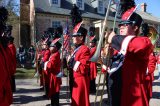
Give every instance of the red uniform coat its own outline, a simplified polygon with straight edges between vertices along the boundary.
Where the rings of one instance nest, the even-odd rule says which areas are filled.
[[[1,67],[0,72],[0,106],[9,106],[12,102],[13,97],[11,89],[10,81],[11,79],[10,80],[11,75],[10,72],[9,68],[10,69],[8,65],[9,61],[8,59],[9,59],[6,52],[2,47],[0,44],[0,69]]]
[[[48,60],[50,56],[50,54],[51,54],[49,49],[45,50],[44,52],[42,61],[44,62],[48,61]]]
[[[96,78],[97,74],[97,64],[94,62],[90,62],[90,80],[92,80]],[[93,56],[96,50],[96,47],[92,47],[90,50],[90,58]]]
[[[13,72],[15,75],[16,69],[16,49],[14,44],[9,44],[8,47],[10,50],[11,55],[11,59],[13,66]]]
[[[89,75],[89,63],[90,55],[90,51],[88,47],[84,45],[81,45],[81,46],[77,52],[76,51],[74,59],[76,62],[73,68],[73,77],[74,81],[73,79],[74,84],[73,82],[72,98],[72,104],[70,105],[75,106],[90,106],[89,99],[89,85],[90,81],[89,78],[90,80],[88,73]]]
[[[48,61],[51,54],[49,49],[45,50],[42,61],[45,63],[47,61]],[[46,70],[42,71],[44,72],[44,77],[45,83],[47,83],[48,85],[49,81],[49,74]]]
[[[149,101],[152,96],[152,83],[154,79],[154,73],[156,65],[156,58],[154,54],[152,52],[151,55],[149,57],[148,67],[145,80],[146,90],[148,101]]]
[[[158,54],[157,59],[157,64],[160,64],[160,54]]]
[[[14,64],[12,60],[12,55],[10,50],[7,46],[4,50],[5,52],[5,57],[4,55],[5,59],[5,60],[7,64],[7,66],[10,66],[8,67],[7,67],[9,71],[10,76],[14,75],[15,73],[15,68]]]
[[[46,85],[47,84],[49,84],[49,75],[47,71],[42,69],[42,72],[40,73],[41,75],[40,80],[40,84],[41,86],[44,85],[44,80]],[[49,60],[50,54],[50,50],[48,49],[46,50],[42,50],[41,55],[42,53],[42,60],[41,61],[45,63],[45,62]]]
[[[136,37],[130,42],[128,47],[126,56],[125,57],[124,63],[122,67],[122,91],[121,106],[148,106],[148,102],[146,97],[145,88],[144,82],[147,68],[148,62],[148,58],[152,51],[152,45],[149,39],[144,37]]]
[[[51,55],[49,59],[50,60],[45,63],[47,68],[46,69],[50,74],[50,79],[49,77],[50,81],[49,88],[49,92],[48,96],[50,97],[54,94],[60,91],[60,86],[62,82],[61,83],[61,78],[58,78],[56,75],[60,72],[61,62],[60,58],[60,53],[58,51],[52,54]]]
[[[40,78],[40,86],[43,86],[44,84],[43,80],[44,80],[42,76],[42,70],[39,70]],[[42,55],[42,59],[45,52],[45,50],[42,50],[37,56],[38,59],[41,58]],[[40,64],[39,63],[39,65],[40,65]]]
[[[121,106],[149,106],[145,90],[145,84],[144,84],[146,72],[148,64],[149,56],[153,51],[153,48],[150,40],[146,37],[136,37],[129,41],[128,43],[128,47],[126,48],[126,52],[124,61],[122,67],[122,83],[121,102]],[[125,39],[126,40],[131,36],[125,36],[117,35],[113,37],[112,42],[113,43],[112,46],[113,47],[118,50],[119,47],[119,49],[125,45],[126,45]],[[123,45],[118,45],[116,48],[116,44],[121,44]],[[120,41],[121,40],[120,38],[124,39],[123,40],[123,42]],[[124,50],[120,51],[123,52],[123,51]],[[118,42],[119,40],[120,42]]]

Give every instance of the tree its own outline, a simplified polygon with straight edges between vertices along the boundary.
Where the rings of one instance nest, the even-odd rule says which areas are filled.
[[[20,5],[18,0],[0,0],[1,7],[2,6],[6,7],[6,9],[7,9],[9,14],[7,24],[13,25],[19,23],[19,15]]]

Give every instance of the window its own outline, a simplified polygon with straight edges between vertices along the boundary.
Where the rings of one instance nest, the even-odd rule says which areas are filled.
[[[49,0],[50,2],[50,6],[56,7],[60,7],[61,5],[61,0]]]
[[[78,6],[80,10],[84,10],[84,0],[75,0],[76,2],[77,8]]]
[[[103,5],[103,2],[101,1],[99,1],[98,6],[98,10],[99,12],[103,12],[103,7],[104,9]]]
[[[58,0],[52,0],[52,4],[58,4]]]
[[[60,21],[53,21],[52,23],[52,27],[55,28],[59,27],[61,25]]]
[[[77,0],[77,6],[80,8],[82,8],[82,0]]]

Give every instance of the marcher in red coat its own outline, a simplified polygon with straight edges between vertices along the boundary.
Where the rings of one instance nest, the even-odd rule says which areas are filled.
[[[145,84],[146,88],[145,88],[147,96],[148,101],[149,103],[151,96],[152,98],[152,83],[154,79],[154,73],[156,65],[156,58],[154,52],[150,54],[149,58],[148,67],[146,73]],[[149,27],[147,23],[143,23],[141,29],[141,36],[145,36],[148,37],[149,33]],[[153,47],[154,49],[154,46]]]
[[[4,37],[4,31],[6,27],[6,25],[5,25],[7,20],[8,14],[8,12],[4,7],[0,6],[0,106],[7,106],[11,105],[13,97],[12,94],[10,82],[11,78],[10,80],[10,74],[11,76],[10,72],[12,72],[8,69],[11,69],[8,67],[10,67],[8,63],[9,63],[8,58],[9,60],[9,57],[6,52],[5,50],[7,47],[7,40],[5,35]]]
[[[109,106],[149,106],[145,90],[145,83],[144,83],[149,59],[149,55],[153,52],[153,48],[150,39],[147,37],[137,37],[142,20],[141,16],[134,12],[129,10],[130,11],[125,12],[122,17],[122,20],[119,26],[120,28],[120,35],[116,35],[113,31],[108,37],[108,41],[114,49],[118,50],[119,52],[117,56],[119,56],[119,60],[115,57],[113,63],[112,61],[111,70],[109,70],[109,78],[113,79],[114,86],[110,86],[112,96],[112,100],[115,100],[110,102],[113,103]],[[118,74],[114,74],[118,72]],[[114,101],[118,101],[118,103],[116,102]],[[132,10],[135,8],[131,9]],[[116,76],[119,75],[121,76]],[[118,84],[121,83],[120,85]],[[113,87],[114,89],[111,88]],[[118,100],[117,98],[118,95]]]
[[[3,51],[1,44],[0,45],[0,51],[1,49],[0,56],[0,61],[1,59],[0,64],[1,70],[0,71],[1,75],[0,73],[0,106],[8,106],[12,103],[10,103],[8,97],[6,97],[10,95],[7,95],[7,91],[9,93],[10,90],[11,92],[10,82],[10,78],[9,80],[10,76],[6,68],[4,54],[3,56],[4,51],[2,54],[2,49]],[[9,92],[8,90],[9,88]]]
[[[151,53],[149,57],[148,68],[147,69],[145,81],[146,89],[147,96],[148,102],[149,102],[152,96],[152,83],[154,79],[154,73],[156,65],[156,58],[154,53]]]
[[[95,82],[97,74],[97,63],[95,62],[90,62],[90,93],[96,93],[96,82]],[[97,39],[95,38],[93,39],[91,39],[90,44],[90,56],[91,58],[94,54],[96,50],[96,43]]]
[[[43,42],[42,48],[43,46],[44,51],[42,53],[42,59],[40,63],[40,64],[42,68],[41,77],[41,82],[42,80],[41,84],[44,84],[42,85],[46,88],[44,88],[46,97],[48,95],[49,85],[49,76],[50,76],[48,72],[44,70],[44,63],[49,60],[50,54],[51,54],[49,48],[50,43],[51,43],[48,38]]]
[[[42,68],[40,63],[41,63],[43,56],[45,52],[45,49],[41,49],[43,50],[38,54],[38,57],[37,57],[40,62],[39,63],[38,65],[39,69],[38,67],[39,71],[38,69],[40,76],[40,87],[41,87],[43,88],[39,88],[43,90],[44,86],[44,82],[42,74],[43,69]]]
[[[8,76],[8,78],[6,82],[7,87],[7,91],[6,95],[8,96],[6,96],[8,99],[9,104],[11,104],[13,101],[13,97],[11,85],[11,76],[13,76],[14,75],[13,66],[11,59],[11,54],[9,48],[8,47],[4,48],[6,47],[2,48],[1,48],[4,60],[5,60],[5,65],[4,63]],[[9,83],[8,81],[9,79]]]
[[[60,71],[61,63],[59,50],[58,52],[59,48],[60,50],[61,44],[58,42],[54,43],[56,44],[52,43],[51,43],[50,47],[51,55],[49,59],[50,60],[45,63],[45,68],[44,68],[49,74],[50,72],[49,76],[50,74],[49,79],[50,80],[49,83],[50,81],[49,86],[49,91],[48,95],[50,99],[51,97],[51,106],[59,106],[59,96],[60,86],[62,82],[61,83],[61,78],[58,78],[57,76]]]
[[[11,75],[11,83],[12,91],[15,92],[16,90],[15,78],[14,74],[16,73],[16,62],[17,64],[16,59],[16,49],[14,44],[13,43],[14,39],[11,35],[9,38],[8,36],[9,41],[8,46],[9,49],[11,54],[11,58],[10,59],[12,60],[10,60],[13,66],[13,75]]]
[[[84,45],[85,39],[87,32],[86,28],[80,27],[77,31],[73,32],[72,38],[73,40],[74,46],[75,44],[75,49],[69,61],[69,65],[70,69],[73,69],[70,71],[73,71],[73,82],[72,97],[72,101],[71,106],[90,106],[89,97],[89,84],[90,80],[89,75],[89,67],[90,51],[88,47]]]
[[[8,103],[6,103],[10,105],[13,101],[13,96],[11,86],[11,77],[13,74],[13,65],[11,59],[10,61],[11,55],[9,48],[7,47],[6,36],[2,36],[4,37],[0,38],[1,41],[0,42],[3,41],[2,43],[2,47],[0,44],[0,48],[2,56],[3,56],[1,61],[2,61],[3,66],[1,67],[4,67],[6,74],[7,77],[6,80],[2,80],[5,81],[5,85],[2,87],[4,87],[4,91],[3,94],[5,98],[6,98]],[[4,94],[5,92],[5,96]]]

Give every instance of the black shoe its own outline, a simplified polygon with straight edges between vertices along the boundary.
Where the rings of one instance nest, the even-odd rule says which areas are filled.
[[[40,90],[44,90],[44,87],[41,87]]]
[[[43,95],[43,98],[48,99],[48,96],[47,95]]]
[[[106,106],[109,106],[109,102],[108,99],[103,101],[105,102],[104,103],[108,105]]]
[[[63,77],[67,77],[67,75],[65,74],[63,74]]]
[[[94,95],[95,93],[96,95],[96,91],[90,91],[90,94]]]

